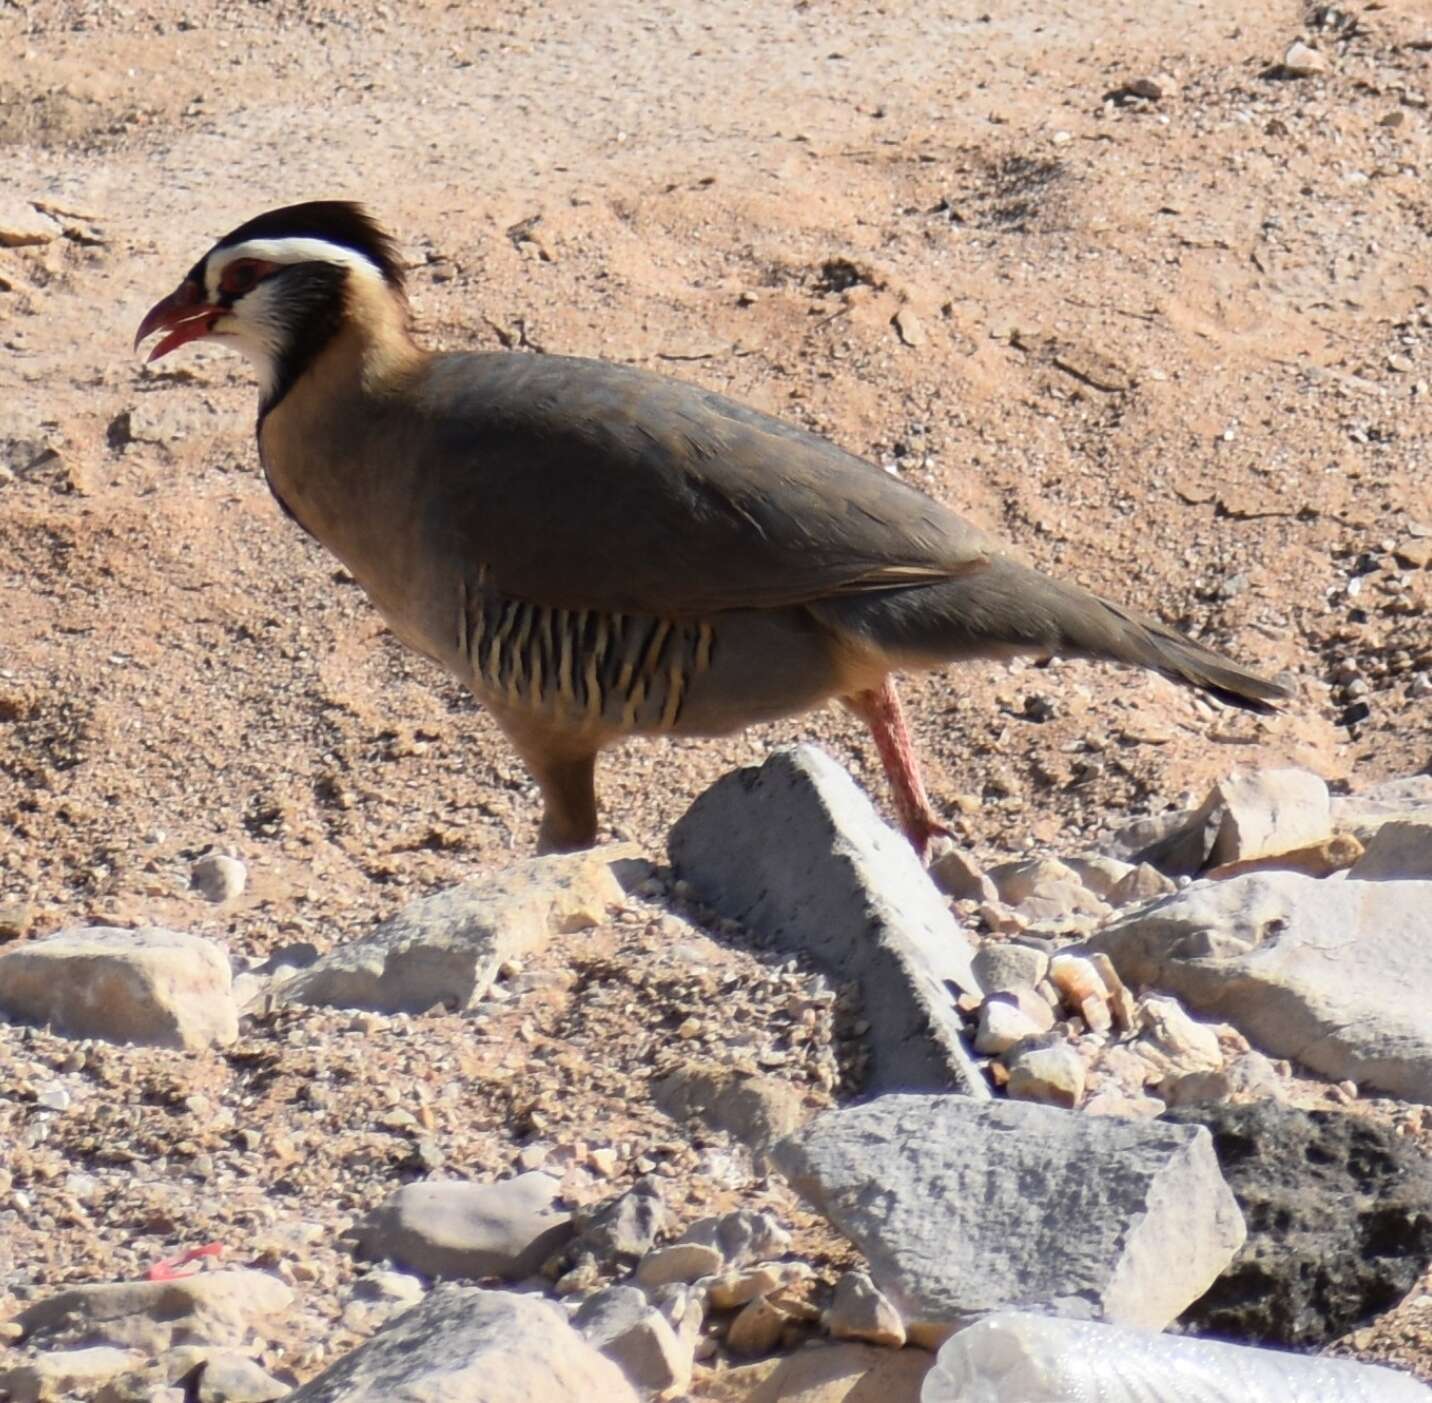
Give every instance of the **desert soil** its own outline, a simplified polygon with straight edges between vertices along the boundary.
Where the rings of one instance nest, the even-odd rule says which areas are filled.
[[[267,207],[320,196],[363,199],[402,242],[420,334],[434,347],[532,349],[607,357],[686,377],[831,435],[1016,543],[1038,565],[1150,610],[1293,685],[1295,702],[1271,720],[1218,710],[1155,678],[1085,664],[992,666],[908,679],[904,688],[935,803],[980,854],[1077,850],[1099,830],[1175,803],[1236,766],[1297,762],[1346,787],[1432,765],[1432,570],[1412,568],[1432,535],[1432,28],[1424,0],[1329,9],[1292,3],[807,2],[269,3],[0,3],[0,208],[40,202],[65,230],[46,245],[0,249],[0,938],[87,922],[167,924],[222,940],[238,958],[352,938],[407,900],[533,851],[536,792],[494,725],[456,684],[398,644],[337,564],[282,516],[257,471],[249,369],[218,349],[193,349],[146,369],[128,344],[140,317],[226,229]],[[26,1288],[109,1277],[246,1220],[212,1185],[218,1144],[257,1164],[251,1197],[326,1233],[410,1171],[411,1135],[347,1142],[305,1126],[300,1089],[324,1071],[367,1135],[399,1076],[433,1083],[425,1124],[457,1134],[466,1087],[477,1101],[456,1171],[497,1171],[543,1126],[536,1100],[598,1088],[550,1122],[625,1148],[621,1181],[667,1132],[627,1091],[646,1075],[638,1054],[709,996],[663,970],[660,913],[562,948],[589,1003],[609,960],[631,981],[648,961],[662,993],[612,1003],[641,1034],[621,1051],[616,1013],[584,1042],[572,1004],[498,1043],[508,1091],[460,1024],[378,1029],[371,1054],[330,1014],[273,1017],[226,1055],[93,1053],[95,1085],[128,1089],[143,1123],[123,1126],[129,1160],[104,1159],[120,1128],[90,1124],[94,1165],[36,1143],[18,1167],[8,1267]],[[710,781],[786,740],[819,739],[882,799],[878,765],[853,721],[834,709],[713,743],[636,742],[607,757],[601,776],[605,831],[661,858],[668,828]],[[187,888],[190,862],[212,846],[241,855],[252,877],[243,900],[217,913]],[[1326,55],[1326,75],[1281,77],[1276,65],[1300,35]],[[248,1254],[296,1252],[252,1204]],[[70,1193],[63,1176],[98,1167],[128,1180]],[[63,1046],[37,1034],[36,1067],[64,1065]],[[535,1059],[524,1072],[523,1040],[570,1049]],[[288,1357],[299,1378],[318,1367],[297,1339]],[[764,979],[753,956],[710,967]],[[337,1254],[308,1270],[342,1276]]]

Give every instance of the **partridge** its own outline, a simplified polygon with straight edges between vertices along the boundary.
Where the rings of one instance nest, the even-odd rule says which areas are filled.
[[[434,353],[414,343],[395,244],[359,205],[323,200],[265,212],[222,237],[142,320],[135,345],[162,331],[150,360],[196,340],[226,343],[250,358],[259,379],[258,452],[268,484],[284,511],[345,564],[398,637],[448,670],[487,706],[534,776],[542,794],[541,851],[586,847],[596,840],[595,757],[627,734],[713,736],[805,711],[836,697],[870,725],[906,836],[922,854],[944,829],[926,794],[891,676],[897,672],[1024,654],[1104,659],[1150,669],[1236,706],[1265,713],[1285,689],[1147,617],[1022,564],[1004,544],[883,470],[815,435],[690,384],[615,363],[528,353]]]

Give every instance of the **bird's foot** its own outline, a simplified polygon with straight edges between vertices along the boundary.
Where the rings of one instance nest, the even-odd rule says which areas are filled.
[[[923,865],[929,868],[946,852],[957,846],[955,833],[935,816],[931,810],[912,821],[902,816],[902,829]]]

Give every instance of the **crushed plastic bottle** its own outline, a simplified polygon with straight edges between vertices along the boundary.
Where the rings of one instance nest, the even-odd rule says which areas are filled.
[[[954,1335],[942,1348],[922,1387],[921,1403],[1432,1403],[1432,1390],[1407,1374],[1351,1361],[1300,1355],[1110,1325],[1001,1311]]]

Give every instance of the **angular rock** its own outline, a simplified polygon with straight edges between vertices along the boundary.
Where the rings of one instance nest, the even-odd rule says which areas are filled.
[[[234,1042],[238,1034],[237,1008],[232,998],[229,960],[218,945],[190,934],[149,927],[132,930],[104,927],[74,927],[0,953],[0,1012],[17,1021],[47,1025],[65,1036],[193,1050]]]
[[[894,1350],[851,1342],[809,1345],[792,1354],[752,1364],[725,1369],[698,1380],[693,1395],[703,1403],[919,1403],[921,1384],[935,1357],[921,1349]]]
[[[1146,861],[1131,869],[1109,891],[1107,899],[1110,905],[1119,906],[1153,899],[1176,891],[1175,883]]]
[[[767,1297],[756,1297],[742,1307],[729,1325],[726,1336],[726,1346],[733,1354],[749,1357],[770,1353],[779,1343],[783,1332],[791,1318]]]
[[[390,1013],[421,1013],[440,1003],[463,1009],[485,998],[504,961],[531,955],[545,946],[553,934],[588,928],[603,920],[608,906],[622,903],[624,894],[613,867],[629,858],[632,849],[623,846],[535,858],[410,904],[381,925],[369,938],[332,950],[284,987],[284,998],[299,1003],[369,1009]]]
[[[852,1271],[844,1274],[837,1283],[828,1319],[829,1334],[835,1339],[860,1341],[899,1350],[905,1343],[906,1331],[898,1311],[876,1286],[868,1274],[861,1271]]]
[[[488,1185],[447,1180],[408,1183],[353,1228],[356,1255],[371,1260],[387,1259],[399,1266],[434,1278],[467,1278],[502,1277],[514,1281],[532,1274],[573,1235],[572,1215],[554,1206],[561,1183],[537,1170]]]
[[[730,1212],[697,1220],[682,1235],[678,1242],[683,1244],[694,1243],[709,1246],[719,1251],[727,1265],[738,1266],[760,1259],[774,1258],[790,1247],[791,1235],[771,1213],[751,1210],[735,1210]]]
[[[655,1249],[646,1254],[637,1266],[636,1279],[641,1285],[652,1288],[674,1283],[689,1284],[702,1278],[720,1273],[725,1265],[724,1255],[717,1248],[699,1243],[679,1243]]]
[[[1280,67],[1282,76],[1290,78],[1301,78],[1322,75],[1329,71],[1329,62],[1325,54],[1300,40],[1291,43],[1285,51]]]
[[[1032,898],[1042,896],[1052,889],[1062,892],[1071,885],[1083,885],[1074,871],[1058,859],[1046,857],[1036,857],[1003,863],[989,869],[988,875],[996,886],[999,900],[1014,907]]]
[[[1035,946],[1009,941],[987,943],[974,955],[973,970],[983,990],[988,994],[1020,988],[1034,989],[1048,974],[1050,959],[1046,953]]]
[[[592,1348],[567,1322],[560,1308],[538,1297],[447,1284],[434,1289],[422,1303],[289,1396],[290,1403],[535,1403],[539,1400],[589,1400],[593,1403],[638,1403],[639,1396],[617,1366]]]
[[[201,1360],[202,1367],[189,1376],[197,1382],[196,1403],[269,1403],[284,1398],[291,1392],[291,1388],[270,1375],[252,1359],[233,1351],[211,1351]]]
[[[1208,860],[1214,866],[1286,851],[1320,841],[1331,833],[1330,799],[1325,782],[1314,773],[1294,768],[1260,770],[1231,777],[1216,785],[1204,806],[1221,811],[1216,834]]]
[[[1007,990],[987,998],[981,1006],[974,1044],[977,1051],[991,1055],[1001,1055],[1025,1039],[1036,1037],[1052,1028],[1054,1020],[1053,1009],[1031,990]]]
[[[707,1295],[710,1306],[717,1310],[729,1310],[738,1308],[759,1297],[774,1294],[809,1278],[812,1269],[803,1262],[767,1263],[742,1270],[731,1270],[711,1279],[707,1286]]]
[[[1229,863],[1209,869],[1204,875],[1212,879],[1221,879],[1262,871],[1290,871],[1321,878],[1353,866],[1363,854],[1363,844],[1350,833],[1337,833],[1316,843],[1287,851]]]
[[[1070,1109],[1078,1106],[1084,1095],[1087,1073],[1086,1064],[1077,1051],[1067,1043],[1059,1042],[1049,1046],[1025,1046],[1017,1049],[1005,1058],[1009,1071],[1007,1093],[1011,1099]]]
[[[1225,1057],[1216,1032],[1212,1027],[1192,1019],[1176,1000],[1165,996],[1147,996],[1139,1005],[1143,1028],[1134,1050],[1166,1078],[1191,1072],[1216,1071],[1223,1067]]]
[[[1265,1100],[1245,1105],[1196,1104],[1167,1113],[1169,1121],[1208,1127],[1226,1179],[1243,1212],[1248,1232],[1247,1241],[1211,1288],[1182,1314],[1181,1323],[1199,1332],[1261,1344],[1317,1349],[1397,1304],[1432,1261],[1432,1160],[1388,1126],[1340,1111],[1303,1111]]]
[[[693,1356],[691,1344],[683,1344],[664,1315],[648,1303],[646,1296],[638,1287],[610,1286],[586,1299],[571,1320],[574,1328],[595,1348],[618,1365],[632,1385],[648,1394],[685,1391],[691,1379]]]
[[[1194,884],[1178,894],[1107,925],[1090,940],[1091,946],[1108,954],[1127,979],[1173,993],[1191,1008],[1231,1023],[1268,1054],[1298,1061],[1334,1080],[1350,1079],[1413,1101],[1432,1102],[1432,1025],[1422,993],[1432,929],[1432,883],[1411,881],[1323,881],[1288,873],[1269,873]]]
[[[1133,864],[1097,854],[1090,854],[1084,856],[1066,859],[1065,864],[1083,885],[1096,896],[1106,901],[1111,901],[1111,892],[1125,876],[1136,870]]]
[[[644,1256],[667,1227],[668,1213],[658,1179],[642,1178],[628,1191],[584,1214],[578,1225],[578,1236],[573,1246],[579,1250],[587,1250],[603,1262]]]
[[[1008,1102],[977,1103],[961,1097],[893,1095],[822,1116],[775,1149],[775,1160],[797,1191],[863,1251],[876,1283],[899,1311],[911,1339],[926,1346],[983,1311],[1015,1304],[1162,1328],[1207,1288],[1244,1240],[1241,1216],[1220,1174],[1207,1133],[1146,1121],[1086,1117],[1048,1107]]]
[[[294,1294],[280,1279],[258,1270],[236,1269],[198,1274],[164,1282],[115,1283],[70,1287],[31,1306],[16,1317],[26,1340],[73,1346],[101,1345],[134,1346],[155,1354],[187,1342],[234,1346],[244,1343],[254,1322],[289,1309]]]
[[[1338,830],[1349,832],[1366,845],[1379,828],[1389,821],[1401,819],[1432,819],[1432,775],[1421,775],[1404,779],[1381,782],[1355,794],[1333,798],[1331,805],[1332,819]]]
[[[86,1393],[140,1363],[144,1357],[135,1351],[98,1346],[89,1348],[42,1353],[25,1362],[0,1370],[0,1394],[12,1403],[54,1403],[82,1391]]]
[[[61,236],[62,230],[59,224],[28,202],[8,194],[0,193],[0,247],[20,247],[46,244]]]
[[[929,869],[930,878],[941,891],[957,900],[989,901],[999,899],[995,884],[970,854],[959,848],[949,847],[940,853]]]
[[[696,801],[671,832],[672,865],[705,902],[781,948],[803,952],[836,979],[860,985],[872,1047],[869,1088],[955,1089],[982,1099],[989,1093],[961,1040],[962,1025],[950,988],[978,994],[968,941],[905,839],[884,824],[847,774],[826,753],[808,745],[776,750],[761,768],[746,768],[723,778]]]
[[[1348,880],[1377,881],[1413,879],[1432,880],[1432,814],[1424,820],[1395,819],[1382,824],[1371,838],[1363,855],[1350,867]]]
[[[1432,1392],[1407,1374],[1341,1359],[1311,1358],[1217,1342],[1031,1314],[1000,1311],[962,1332],[943,1346],[921,1392],[921,1403],[1067,1403],[1075,1398],[1120,1403],[1148,1400],[1160,1403],[1432,1403]]]
[[[745,1072],[715,1063],[691,1063],[677,1069],[652,1088],[657,1105],[674,1119],[687,1120],[696,1117],[712,1128],[725,1131],[758,1153],[798,1128],[809,1116],[801,1093],[788,1081],[754,1072]]]

